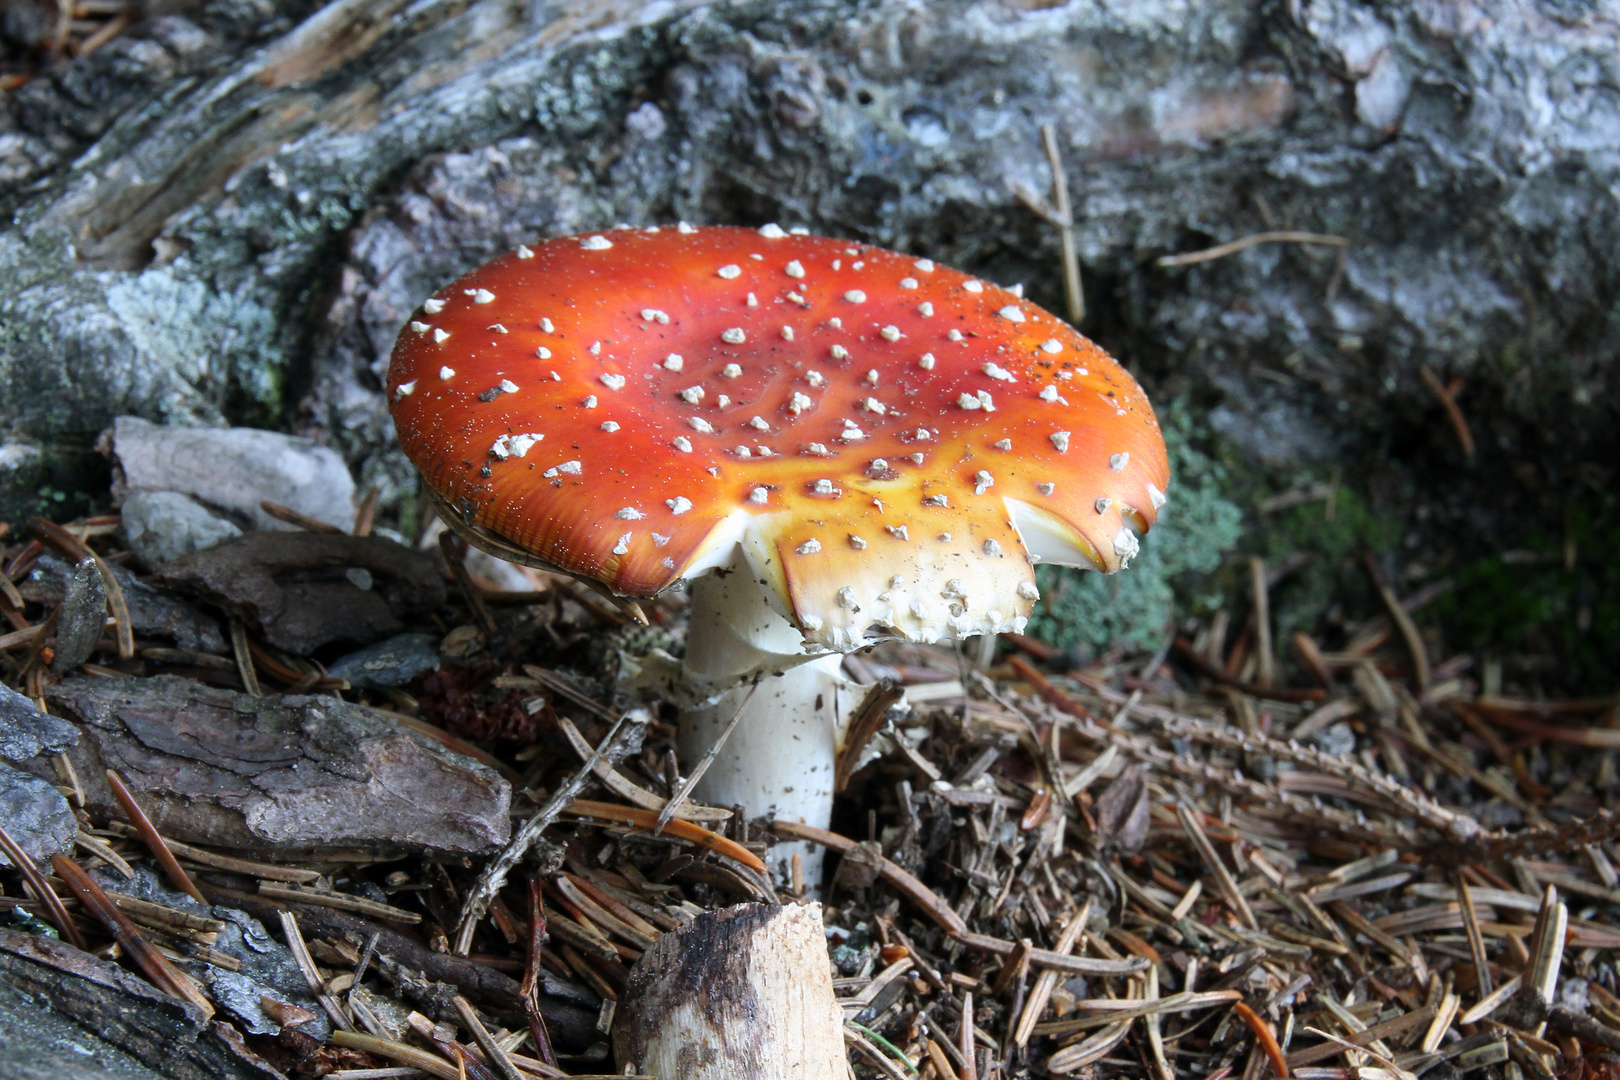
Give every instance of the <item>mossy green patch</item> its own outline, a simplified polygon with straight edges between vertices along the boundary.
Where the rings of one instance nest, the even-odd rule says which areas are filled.
[[[1484,651],[1550,653],[1560,662],[1572,692],[1609,693],[1620,687],[1620,502],[1611,493],[1571,509],[1563,537],[1539,531],[1522,550],[1491,555],[1467,565],[1455,574],[1455,585],[1438,607],[1448,636],[1457,645]]]
[[[1312,557],[1273,589],[1270,596],[1274,640],[1285,643],[1297,631],[1317,632],[1323,614],[1340,604],[1354,611],[1373,610],[1379,602],[1358,559],[1363,552],[1381,552],[1396,549],[1401,532],[1399,519],[1391,508],[1375,506],[1360,492],[1335,480],[1329,484],[1327,497],[1260,516],[1248,537],[1249,543],[1270,566],[1302,554]],[[1233,590],[1247,593],[1249,586],[1246,574],[1241,581],[1228,583]]]

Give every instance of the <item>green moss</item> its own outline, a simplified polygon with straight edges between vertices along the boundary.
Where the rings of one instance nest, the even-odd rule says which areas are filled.
[[[1358,559],[1366,551],[1381,552],[1396,549],[1401,533],[1400,520],[1390,508],[1373,506],[1363,494],[1334,480],[1330,497],[1260,516],[1248,539],[1248,545],[1272,566],[1302,554],[1312,557],[1273,589],[1270,596],[1274,641],[1287,642],[1296,631],[1319,632],[1322,615],[1340,604],[1355,612],[1375,609],[1379,602]],[[1247,595],[1250,585],[1245,566],[1228,585],[1232,592]]]
[[[1222,598],[1210,579],[1240,535],[1241,512],[1222,495],[1227,476],[1225,468],[1192,445],[1199,433],[1187,409],[1177,403],[1161,416],[1171,467],[1170,498],[1144,542],[1141,554],[1129,569],[1109,576],[1063,567],[1039,567],[1036,575],[1045,600],[1038,606],[1029,633],[1062,647],[1083,646],[1098,650],[1114,645],[1151,649],[1161,643],[1175,608],[1206,609],[1219,606]]]
[[[1573,508],[1565,527],[1576,557],[1571,564],[1566,558],[1565,537],[1536,533],[1526,548],[1510,553],[1494,554],[1465,566],[1455,576],[1456,585],[1438,606],[1448,637],[1462,647],[1494,652],[1550,653],[1560,662],[1574,693],[1610,693],[1620,686],[1620,502],[1611,494]]]

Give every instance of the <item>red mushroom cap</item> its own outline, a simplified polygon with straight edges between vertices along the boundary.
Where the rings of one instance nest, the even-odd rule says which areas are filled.
[[[1113,571],[1126,564],[1163,503],[1169,468],[1156,418],[1133,377],[1079,332],[1011,292],[921,259],[852,242],[760,229],[684,226],[611,231],[559,238],[499,258],[441,291],[413,315],[394,348],[387,388],[402,445],[434,490],[497,552],[593,579],[625,597],[647,597],[732,560],[739,544],[752,571],[811,644],[844,650],[885,634],[924,640],[1021,628],[1037,595],[1030,564],[1041,559]]]

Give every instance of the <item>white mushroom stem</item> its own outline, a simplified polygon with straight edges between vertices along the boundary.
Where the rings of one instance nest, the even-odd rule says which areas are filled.
[[[750,814],[827,828],[831,817],[835,761],[845,718],[858,701],[853,685],[839,675],[841,654],[806,656],[802,635],[765,601],[763,592],[745,570],[703,576],[692,583],[687,652],[683,667],[679,750],[684,767],[691,769],[712,748],[734,715],[743,709],[736,726],[692,794],[698,802],[721,806],[741,805]],[[820,883],[821,851],[812,844],[793,843],[774,846],[770,861],[778,877],[787,873],[793,854],[801,854],[806,885],[814,890]],[[751,699],[747,697],[755,674],[761,677]]]

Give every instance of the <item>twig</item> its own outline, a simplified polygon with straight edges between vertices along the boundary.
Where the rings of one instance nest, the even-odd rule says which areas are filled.
[[[1476,447],[1469,425],[1456,400],[1456,395],[1461,386],[1461,377],[1455,378],[1448,384],[1442,384],[1438,377],[1425,365],[1420,368],[1420,376],[1440,402],[1466,456],[1471,462],[1475,456]]]
[[[674,819],[664,823],[668,835],[691,842],[712,852],[730,859],[757,873],[765,873],[766,865],[759,857],[742,845],[689,821]],[[659,815],[647,809],[575,798],[563,811],[573,815],[595,818],[610,823],[630,825],[652,831]]]
[[[505,881],[511,869],[517,865],[540,836],[575,798],[589,780],[598,761],[614,765],[639,742],[646,715],[628,711],[615,724],[590,758],[565,781],[523,826],[503,850],[487,863],[463,904],[455,942],[455,954],[465,956],[470,950],[474,928]]]
[[[1260,686],[1270,688],[1275,681],[1275,657],[1272,642],[1266,569],[1264,561],[1258,557],[1251,557],[1250,562],[1251,585],[1256,641],[1257,670],[1256,679]]]
[[[1416,692],[1420,697],[1430,681],[1430,666],[1421,634],[1411,616],[1384,580],[1371,553],[1363,552],[1363,564],[1391,619],[1397,626],[1413,663],[1413,679]]]
[[[1289,230],[1280,230],[1254,234],[1204,250],[1160,257],[1155,263],[1161,267],[1177,267],[1201,263],[1218,259],[1263,243],[1294,243],[1340,247],[1349,247],[1350,241],[1345,238],[1331,235]]]
[[[381,489],[375,485],[369,488],[356,513],[352,535],[359,537],[366,537],[370,535],[373,527]]]
[[[116,771],[108,768],[106,777],[112,792],[128,816],[141,839],[151,851],[158,863],[175,886],[198,902],[207,905],[206,899],[185,870],[181,867],[155,827],[136,801]]]
[[[1074,226],[1066,179],[1066,174],[1054,126],[1048,123],[1041,126],[1042,143],[1052,176],[1052,201],[1048,201],[1021,179],[1009,179],[1008,186],[1015,196],[1037,215],[1058,229],[1067,314],[1071,324],[1077,326],[1084,320],[1086,313],[1080,269],[1074,237]]]
[[[1054,126],[1048,123],[1041,126],[1042,141],[1053,179],[1053,202],[1059,230],[1066,303],[1070,324],[1078,326],[1084,321],[1086,314],[1081,275],[1074,236],[1074,222],[1066,180],[1066,173]]]
[[[1028,956],[1030,966],[1076,974],[1114,976],[1138,974],[1150,966],[1151,961],[1144,957],[1125,959],[1101,959],[1075,956],[1039,948],[1030,948]],[[1006,957],[1018,950],[1019,945],[1011,941],[969,931],[954,934],[956,940],[968,948]]]
[[[881,855],[877,855],[880,876],[904,896],[918,906],[948,933],[959,935],[967,932],[967,923],[945,900],[914,876]],[[777,821],[772,826],[777,835],[788,839],[812,841],[844,855],[860,846],[857,842],[837,834],[798,823]]]
[[[344,1031],[353,1031],[353,1026],[339,1002],[327,993],[307,946],[294,913],[284,909],[278,911],[287,946],[306,981],[308,987],[327,1013],[335,1028]]]
[[[1230,729],[1186,718],[1165,722],[1166,733],[1250,754],[1265,754],[1330,775],[1341,777],[1353,785],[1378,796],[1392,807],[1412,816],[1424,825],[1442,832],[1453,840],[1473,842],[1481,835],[1478,822],[1470,816],[1447,809],[1423,793],[1415,791],[1348,759],[1330,755],[1311,748],[1261,735],[1245,735]]]
[[[554,1068],[558,1065],[557,1059],[544,1018],[538,1007],[537,993],[547,924],[544,902],[538,876],[532,876],[528,882],[530,916],[528,949],[525,964],[524,978],[520,986],[524,1012],[529,1025],[539,1059],[544,1063]]]
[[[258,886],[259,895],[274,899],[345,910],[400,924],[416,924],[422,922],[422,916],[418,913],[398,908],[362,897],[333,891],[294,885],[282,885],[260,882]]]
[[[616,794],[634,804],[653,811],[662,811],[671,801],[638,785],[614,768],[599,760],[594,770],[595,775],[608,788]],[[730,810],[683,803],[674,812],[674,817],[697,822],[716,822],[729,820],[733,816]],[[558,726],[582,761],[589,759],[594,749],[568,717],[558,717]]]
[[[479,1018],[469,1002],[458,993],[452,999],[452,1005],[462,1023],[471,1033],[479,1047],[505,1080],[525,1080],[510,1057],[496,1042]]]
[[[465,564],[457,533],[447,530],[439,536],[441,552],[458,586],[487,638],[492,640],[497,628],[492,616],[483,600],[481,593],[473,583]]]
[[[836,763],[833,789],[835,793],[844,793],[862,749],[883,726],[889,709],[903,698],[904,690],[886,678],[868,688],[847,726],[843,749],[839,755]]]
[[[4,828],[0,824],[0,851],[4,852],[9,862],[23,877],[28,887],[45,906],[59,930],[73,946],[81,950],[87,950],[87,943],[61,901],[39,869]]]
[[[1253,1032],[1257,1041],[1269,1060],[1276,1076],[1281,1080],[1285,1080],[1289,1075],[1288,1066],[1276,1038],[1269,1025],[1243,1001],[1233,1002],[1232,1010]]]
[[[1601,727],[1579,727],[1551,724],[1513,712],[1476,704],[1475,709],[1491,724],[1538,738],[1593,748],[1606,749],[1620,747],[1620,729]]]
[[[1083,1003],[1083,1009],[1092,1015],[1074,1016],[1037,1025],[1033,1032],[1037,1035],[1062,1036],[1095,1027],[1104,1026],[1152,1015],[1169,1015],[1230,1004],[1242,1000],[1242,992],[1230,989],[1198,992],[1184,991],[1150,1001],[1137,997],[1092,999]]]
[[[373,931],[369,936],[352,973],[352,979],[351,986],[357,986],[361,983],[375,953],[376,947],[381,937],[381,931]]]
[[[260,505],[261,510],[268,515],[287,524],[291,524],[306,531],[320,533],[340,533],[344,531],[326,522],[316,519],[286,506],[267,500],[261,500]]]
[[[1286,702],[1301,702],[1323,700],[1328,692],[1322,688],[1296,689],[1263,686],[1236,678],[1198,652],[1186,638],[1177,637],[1173,644],[1174,651],[1191,666],[1207,677],[1255,697]]]
[[[758,688],[760,677],[756,675],[755,679],[725,727],[690,773],[672,794],[665,806],[658,813],[653,833],[661,833],[688,797],[690,793],[714,761],[718,753],[729,738]]]
[[[1179,801],[1176,805],[1176,811],[1182,825],[1227,903],[1250,930],[1258,929],[1258,924],[1251,910],[1197,819],[1197,813]]]
[[[241,618],[233,615],[230,619],[230,635],[234,656],[245,691],[250,695],[256,697],[262,696],[262,691],[253,662],[251,650],[244,623]]]

